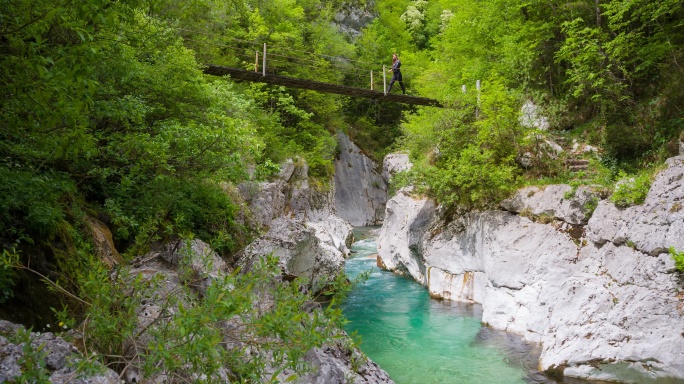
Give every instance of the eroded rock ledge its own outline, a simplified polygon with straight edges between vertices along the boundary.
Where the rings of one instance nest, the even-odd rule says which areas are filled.
[[[240,190],[254,216],[255,221],[263,228],[264,234],[249,245],[238,255],[238,264],[247,269],[264,256],[270,254],[277,256],[284,273],[295,276],[307,278],[314,287],[340,272],[349,253],[352,237],[352,228],[350,224],[338,216],[334,204],[335,188],[321,192],[310,186],[308,178],[308,166],[302,159],[295,162],[290,161],[282,165],[279,177],[271,182],[254,182],[242,184]]]
[[[483,304],[483,322],[494,328],[520,334],[528,341],[541,344],[540,369],[580,378],[637,382],[654,382],[658,380],[684,380],[684,303],[683,284],[667,251],[670,246],[684,250],[684,156],[668,159],[666,169],[658,175],[644,204],[621,210],[586,189],[573,190],[567,185],[523,189],[501,206],[506,210],[465,213],[447,222],[433,201],[413,198],[407,191],[401,191],[387,203],[386,218],[379,237],[379,262],[391,270],[408,275],[427,287],[433,297]]]

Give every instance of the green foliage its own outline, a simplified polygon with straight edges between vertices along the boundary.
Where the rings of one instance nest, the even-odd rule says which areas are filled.
[[[515,93],[493,79],[490,87],[482,90],[479,106],[474,94],[461,95],[453,102],[461,108],[455,110],[423,111],[414,116],[410,116],[407,123],[402,126],[404,137],[401,142],[410,152],[416,163],[415,167],[404,176],[400,176],[394,183],[415,185],[418,193],[429,193],[441,203],[461,205],[476,208],[491,206],[505,197],[514,189],[519,172],[514,160],[525,136],[525,130],[519,126],[514,106],[516,101]],[[479,110],[479,119],[475,118],[475,109]]]
[[[592,197],[591,199],[586,202],[585,203],[582,208],[583,212],[587,217],[591,217],[598,205],[599,200],[598,197]]]
[[[224,275],[214,278],[202,296],[198,296],[192,286],[206,277],[181,272],[191,256],[187,250],[181,250],[183,257],[180,262],[180,285],[168,285],[163,274],[145,277],[141,274],[134,275],[126,268],[119,269],[113,280],[109,279],[107,270],[95,262],[79,276],[80,295],[89,303],[84,314],[85,321],[80,328],[87,349],[99,351],[106,364],[121,368],[131,366],[142,370],[146,378],[163,371],[174,378],[189,379],[194,374],[216,379],[219,367],[229,368],[231,381],[248,382],[261,382],[276,369],[288,368],[300,373],[308,369],[300,362],[305,353],[311,348],[340,337],[338,330],[343,318],[337,304],[350,289],[343,275],[330,282],[326,294],[335,294],[332,304],[322,309],[302,310],[311,306],[312,297],[300,288],[304,282],[297,280],[283,285],[273,282],[280,274],[276,259],[270,256],[254,267],[249,273]],[[142,313],[157,314],[147,318],[138,316]]]
[[[51,383],[46,365],[46,361],[47,351],[43,350],[45,346],[44,344],[34,347],[32,344],[32,339],[30,334],[30,330],[21,330],[16,336],[16,340],[12,340],[17,344],[21,344],[23,357],[18,362],[21,368],[21,375],[9,381],[12,383],[27,383],[46,384]]]
[[[4,303],[9,299],[13,297],[13,287],[16,279],[14,267],[19,261],[19,255],[15,249],[2,249],[2,253],[0,255],[0,304]]]
[[[669,252],[671,256],[675,262],[675,266],[676,268],[679,272],[684,273],[684,252],[677,252],[674,247],[670,247]]]
[[[21,165],[17,162],[13,168],[11,163],[6,166],[0,165],[0,177],[3,181],[0,186],[0,229],[0,236],[19,238],[22,234],[49,237],[53,235],[64,218],[64,207],[69,195],[75,191],[75,185],[65,174],[53,171],[37,172],[30,169],[22,169]]]
[[[630,176],[621,171],[619,175],[619,180],[615,187],[614,191],[609,200],[614,203],[617,207],[623,208],[634,205],[638,205],[643,203],[650,189],[650,174],[646,172],[636,175]]]
[[[446,161],[443,169],[436,172],[434,181],[430,183],[437,196],[438,200],[450,205],[455,204],[461,204],[466,206],[485,207],[497,203],[514,190],[515,174],[515,167],[510,159],[506,161],[496,161],[494,152],[473,146],[468,146],[460,152],[459,156]]]

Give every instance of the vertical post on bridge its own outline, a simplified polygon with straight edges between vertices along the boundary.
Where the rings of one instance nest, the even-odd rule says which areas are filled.
[[[255,51],[255,58],[254,71],[257,72],[258,72],[258,51]]]
[[[263,48],[263,57],[262,72],[262,76],[266,76],[266,57],[267,47],[266,43],[264,43]]]
[[[370,74],[370,90],[373,90],[373,72],[371,69]]]
[[[386,68],[384,64],[383,67],[383,91],[384,95],[387,95],[386,75]]]

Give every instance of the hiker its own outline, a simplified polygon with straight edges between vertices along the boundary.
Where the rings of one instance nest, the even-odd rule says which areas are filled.
[[[390,92],[395,81],[398,81],[401,87],[403,95],[405,92],[405,88],[403,82],[401,71],[400,72],[401,63],[397,55],[398,54],[393,54],[392,59],[392,67],[393,75],[386,93],[390,93]]]

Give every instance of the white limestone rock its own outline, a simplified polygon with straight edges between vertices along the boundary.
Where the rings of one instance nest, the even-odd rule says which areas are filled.
[[[433,297],[483,304],[482,321],[492,327],[522,335],[525,340],[542,345],[539,368],[585,379],[643,383],[684,381],[684,296],[681,292],[681,276],[675,271],[674,262],[666,251],[669,246],[684,250],[683,213],[678,205],[684,196],[684,157],[668,159],[668,168],[658,175],[643,205],[620,210],[602,200],[586,226],[587,238],[574,237],[562,230],[564,225],[535,223],[524,217],[501,211],[471,212],[454,218],[446,225],[434,212],[434,204],[402,193],[388,201],[388,212],[379,241],[380,256],[390,269],[404,271],[426,286]],[[547,214],[576,225],[587,222],[564,197],[570,186],[552,186],[545,189],[526,188],[502,205],[511,212],[529,211],[536,215]],[[577,190],[574,199],[595,199],[591,192]],[[426,206],[432,207],[431,215],[424,215]]]
[[[356,349],[350,349],[344,346],[339,343],[335,343],[318,348],[314,348],[307,352],[304,360],[314,367],[312,372],[301,377],[296,382],[300,384],[325,384],[334,383],[373,384],[391,384],[393,383],[388,374],[375,363],[363,355]],[[359,361],[357,370],[352,369],[353,365],[351,362],[352,359]]]
[[[287,183],[281,179],[274,182],[246,182],[239,185],[238,187],[243,198],[246,201],[255,220],[258,225],[263,227],[268,225],[272,220],[281,215],[287,205]]]
[[[278,176],[278,178],[286,182],[289,181],[292,176],[294,172],[296,167],[294,162],[292,159],[288,159],[280,165],[280,170]]]
[[[483,321],[498,329],[506,330],[523,335],[527,341],[538,342],[544,331],[545,307],[551,298],[539,300],[543,296],[542,287],[548,284],[555,284],[568,273],[566,265],[576,256],[576,246],[569,236],[556,230],[551,226],[535,223],[526,218],[499,211],[490,211],[479,213],[470,213],[452,222],[440,233],[425,242],[424,249],[426,265],[430,272],[427,284],[429,290],[452,300],[483,303]],[[462,279],[450,291],[446,290],[439,274],[433,275],[435,269]]]
[[[587,187],[579,187],[574,192],[571,186],[563,184],[559,185],[550,185],[543,188],[531,186],[523,188],[517,191],[514,196],[501,202],[501,207],[506,210],[515,213],[521,213],[526,212],[535,216],[547,215],[574,225],[583,225],[587,223],[593,208],[598,202],[599,198],[597,194]],[[565,195],[571,195],[567,199]]]
[[[377,171],[378,165],[364,154],[345,134],[339,132],[338,137],[339,154],[334,163],[335,167],[335,207],[338,215],[349,222],[354,226],[380,225],[384,219],[385,205],[387,198],[387,186],[385,181]]]
[[[548,119],[544,116],[540,115],[539,107],[535,103],[528,99],[521,108],[521,113],[519,119],[520,124],[525,127],[532,128],[536,128],[542,130],[548,130],[549,126]]]
[[[553,141],[548,139],[544,139],[542,145],[541,145],[545,151],[545,154],[554,159],[557,158],[560,154],[564,152],[563,148],[560,145]]]
[[[334,22],[340,30],[342,32],[348,34],[351,38],[355,38],[361,34],[362,29],[373,21],[378,15],[375,5],[373,0],[361,2],[346,2],[342,4],[343,6],[334,16]]]
[[[220,278],[222,274],[228,270],[227,266],[223,259],[212,250],[209,245],[196,239],[188,242],[180,240],[166,245],[163,250],[159,254],[160,259],[166,261],[171,269],[187,268],[189,273],[184,276],[195,290],[199,293],[203,295],[215,279]]]
[[[667,254],[653,257],[625,246],[616,246],[610,243],[598,247],[591,243],[582,249],[572,274],[565,279],[556,294],[560,300],[550,308],[548,328],[542,342],[543,349],[539,365],[544,369],[563,367],[566,375],[586,378],[644,382],[658,379],[675,378],[684,379],[684,319],[682,315],[682,297],[676,293],[678,286],[677,277],[671,272],[673,261]]]
[[[84,358],[76,347],[62,338],[50,332],[40,333],[30,332],[30,347],[32,351],[39,351],[43,354],[41,358],[51,383],[62,384],[70,383],[77,384],[120,384],[119,375],[112,370],[97,363],[93,363],[97,370],[88,372],[77,372],[73,364]],[[25,356],[24,345],[15,343],[9,340],[15,339],[20,332],[26,332],[23,326],[0,319],[0,382],[15,380],[21,375],[24,368],[23,360]],[[38,352],[37,356],[42,355]]]
[[[408,170],[412,167],[412,163],[410,162],[409,157],[407,153],[390,153],[384,157],[383,162],[382,178],[389,184],[391,179],[395,174]]]
[[[391,199],[387,202],[386,211],[386,219],[380,231],[378,239],[378,254],[387,269],[403,274],[410,275],[417,281],[426,284],[426,272],[422,252],[422,239],[435,213],[435,205],[433,201],[428,199],[415,199],[411,197],[408,190],[402,189]]]
[[[600,202],[587,226],[587,237],[599,245],[610,241],[617,245],[627,244],[645,253],[655,256],[668,251],[670,246],[678,250],[684,250],[684,203],[684,155],[668,159],[666,163],[668,167],[657,175],[645,200],[644,204],[623,209],[618,209],[611,203],[607,201]]]
[[[346,249],[343,239],[335,239],[325,242],[316,235],[323,234],[330,240],[332,233],[325,230],[322,224],[310,226],[295,219],[281,218],[273,221],[268,232],[250,244],[241,252],[238,263],[245,270],[250,270],[252,266],[266,255],[272,254],[276,256],[284,274],[307,278],[313,288],[322,288],[321,284],[342,270],[344,264],[345,254],[339,248]]]
[[[284,274],[307,278],[311,284],[316,286],[341,271],[345,259],[349,254],[352,236],[352,227],[348,222],[337,216],[334,202],[335,188],[325,191],[318,191],[310,186],[308,180],[308,166],[301,158],[293,162],[285,162],[281,167],[280,179],[273,182],[243,184],[240,189],[253,214],[262,227],[266,229],[265,233],[250,244],[237,255],[239,265],[248,269],[265,256],[272,253],[277,256]]]

